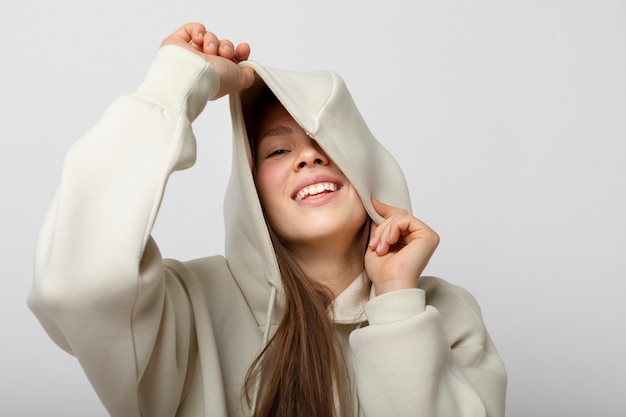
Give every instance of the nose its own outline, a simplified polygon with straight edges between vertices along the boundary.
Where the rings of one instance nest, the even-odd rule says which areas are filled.
[[[312,167],[316,165],[326,165],[330,162],[328,157],[315,141],[309,140],[307,144],[303,145],[302,149],[300,151],[296,160],[296,169],[298,170],[307,167]]]

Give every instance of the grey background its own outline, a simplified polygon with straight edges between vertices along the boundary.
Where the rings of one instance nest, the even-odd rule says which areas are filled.
[[[441,1],[230,1],[226,2],[149,0],[94,2],[28,0],[1,5],[0,33],[3,44],[0,84],[2,199],[0,210],[2,273],[0,292],[1,353],[0,358],[0,416],[106,416],[75,359],[54,346],[24,304],[31,279],[33,249],[39,224],[59,178],[64,154],[70,144],[84,132],[115,97],[135,90],[163,38],[186,21],[201,21],[220,36],[251,43],[253,58],[267,65],[298,70],[334,69],[343,75],[372,130],[397,157],[409,180],[416,215],[440,232],[442,243],[426,272],[465,286],[478,298],[489,329],[509,371],[508,416],[626,416],[625,304],[626,251],[626,2],[602,0]],[[172,177],[155,233],[165,256],[186,259],[223,252],[222,199],[230,165],[230,131],[226,100],[210,103],[195,125],[200,147],[197,166]]]

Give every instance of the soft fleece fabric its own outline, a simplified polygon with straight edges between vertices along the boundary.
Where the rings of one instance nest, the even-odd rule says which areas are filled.
[[[245,373],[280,319],[283,302],[282,284],[251,175],[249,151],[238,94],[230,96],[234,135],[232,173],[225,200],[226,254],[184,262],[164,260],[150,235],[170,173],[192,166],[195,160],[195,139],[190,125],[220,86],[215,69],[198,56],[174,45],[161,48],[143,83],[135,93],[117,99],[89,131],[69,149],[59,187],[42,226],[36,252],[34,281],[28,303],[49,335],[60,347],[77,357],[110,415],[122,417],[246,416],[252,413],[240,396]],[[504,416],[506,370],[483,324],[478,304],[467,291],[437,278],[421,277],[419,289],[399,291],[373,297],[367,277],[362,275],[335,300],[336,341],[344,353],[353,392],[341,416],[396,417]],[[403,175],[395,161],[369,132],[341,79],[332,72],[300,73],[270,69],[253,62],[243,62],[254,68],[294,117],[339,166],[358,191],[372,219],[381,220],[370,204],[370,197],[411,210]]]

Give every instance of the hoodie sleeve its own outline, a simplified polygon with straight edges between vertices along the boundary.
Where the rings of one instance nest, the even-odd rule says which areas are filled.
[[[463,416],[504,417],[507,376],[503,364],[484,326],[478,305],[467,291],[438,279],[422,278],[430,289],[426,292],[420,289],[391,292],[372,299],[366,306],[366,312],[370,325],[352,332],[350,341],[354,356],[359,399],[364,415],[370,417],[434,417]]]
[[[195,140],[190,125],[219,87],[219,78],[214,68],[199,56],[176,46],[166,46],[160,49],[144,80],[135,93],[117,99],[86,134],[71,146],[65,161],[60,184],[42,225],[36,249],[34,279],[27,303],[55,343],[77,357],[106,408],[112,416],[173,416],[183,389],[193,337],[193,319],[187,295],[175,276],[164,269],[160,254],[150,235],[168,176],[173,172],[193,165],[195,158]],[[144,380],[163,381],[162,387]]]

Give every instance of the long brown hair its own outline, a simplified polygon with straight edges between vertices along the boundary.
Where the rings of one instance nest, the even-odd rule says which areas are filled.
[[[248,405],[252,405],[256,384],[260,384],[253,417],[291,417],[296,416],[319,417],[332,417],[336,415],[335,404],[335,392],[338,396],[340,409],[343,409],[345,364],[334,343],[333,326],[331,310],[334,295],[327,287],[307,277],[295,261],[288,247],[273,230],[264,214],[280,271],[285,297],[284,312],[278,327],[268,343],[253,362],[247,373],[243,389]],[[266,108],[279,102],[266,86],[257,84],[257,92],[249,92],[242,102],[247,131],[253,156],[255,152],[255,126]],[[362,263],[367,243],[370,222],[368,218],[355,242],[355,259]]]

